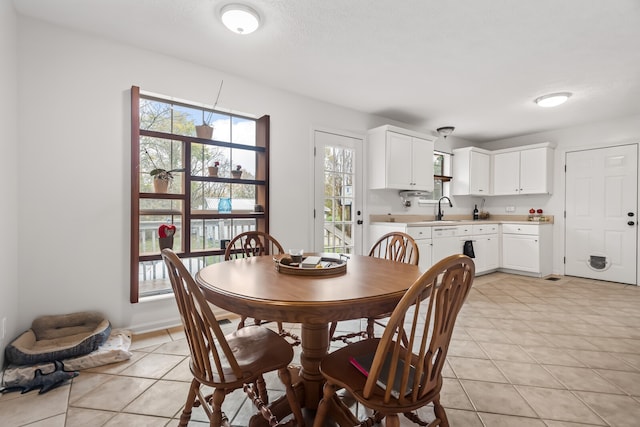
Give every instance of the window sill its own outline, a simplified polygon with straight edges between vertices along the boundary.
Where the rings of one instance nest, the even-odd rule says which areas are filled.
[[[173,292],[169,292],[161,294],[148,296],[140,297],[138,303],[147,303],[166,300],[171,299],[175,299],[174,296]]]

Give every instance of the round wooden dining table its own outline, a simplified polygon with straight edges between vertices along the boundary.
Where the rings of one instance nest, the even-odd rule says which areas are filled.
[[[222,262],[205,267],[196,274],[196,281],[211,304],[236,314],[262,319],[301,324],[301,343],[300,368],[296,385],[296,392],[300,399],[302,408],[316,409],[322,395],[323,378],[319,370],[319,362],[329,349],[328,323],[335,321],[366,318],[393,311],[400,299],[413,282],[421,276],[417,266],[368,256],[349,255],[345,272],[337,275],[300,275],[280,273],[277,269],[273,256],[266,255]],[[322,254],[322,256],[338,258],[338,254]],[[338,413],[333,418],[341,418]]]

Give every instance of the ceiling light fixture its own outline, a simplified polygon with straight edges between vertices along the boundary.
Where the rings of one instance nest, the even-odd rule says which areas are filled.
[[[567,92],[562,92],[560,93],[555,93],[542,96],[536,98],[534,102],[539,106],[547,108],[550,107],[554,107],[562,104],[566,102],[573,93]]]
[[[249,34],[257,30],[260,24],[260,16],[255,10],[245,5],[239,4],[228,4],[221,9],[221,19],[224,25],[230,30],[235,33],[243,35]]]
[[[441,127],[437,129],[438,134],[446,139],[454,130],[456,128],[452,126],[447,126],[445,127]]]

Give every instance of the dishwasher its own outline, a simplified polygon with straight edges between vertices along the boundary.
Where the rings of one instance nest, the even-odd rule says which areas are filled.
[[[433,264],[453,254],[462,254],[463,242],[461,242],[460,236],[464,234],[463,230],[459,230],[459,226],[434,226],[432,230],[432,243],[433,241],[432,254]]]

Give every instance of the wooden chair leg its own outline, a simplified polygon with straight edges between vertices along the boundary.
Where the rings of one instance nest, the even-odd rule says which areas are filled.
[[[314,421],[313,427],[322,427],[324,423],[330,405],[336,392],[337,387],[329,382],[326,382],[323,387],[323,397],[319,403]]]
[[[179,421],[179,427],[186,427],[191,417],[193,407],[195,403],[198,388],[200,387],[200,383],[195,379],[193,379],[190,387],[185,405]]]
[[[299,427],[305,427],[304,417],[303,419],[302,411],[292,384],[292,379],[291,374],[288,368],[283,368],[278,371],[278,375],[281,381],[285,386],[286,396],[291,410],[298,426]]]
[[[440,404],[440,396],[438,396],[433,400],[434,406],[434,411],[435,415],[439,420],[440,418],[440,422],[439,426],[444,427],[449,427],[449,424],[444,407]]]
[[[329,333],[329,340],[330,342],[335,333],[335,331],[337,327],[337,322],[333,322],[330,324]]]
[[[227,421],[226,415],[222,411],[222,404],[225,398],[226,394],[224,390],[220,389],[216,389],[213,394],[210,402],[212,409],[212,413],[210,423],[210,427],[220,427]]]
[[[240,320],[237,327],[238,330],[244,328],[245,326],[245,322],[247,318],[247,316],[241,316]]]
[[[269,398],[268,396],[266,384],[264,378],[261,376],[256,380],[255,387],[257,389],[258,395],[260,398],[264,403],[264,404],[268,404],[269,402]]]
[[[375,320],[374,318],[368,318],[367,321],[367,326],[366,330],[367,336],[370,340],[371,339],[375,338],[374,334]]]
[[[400,422],[398,414],[387,414],[385,418],[385,427],[400,427]]]

